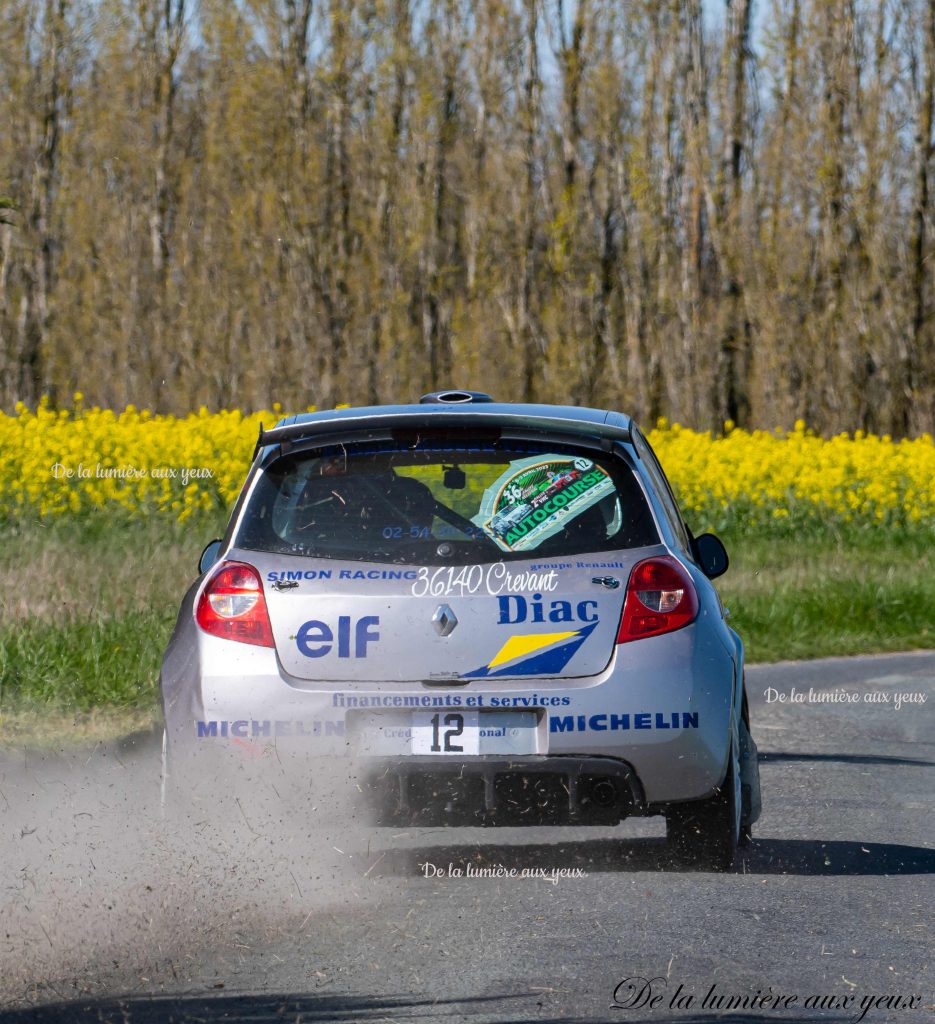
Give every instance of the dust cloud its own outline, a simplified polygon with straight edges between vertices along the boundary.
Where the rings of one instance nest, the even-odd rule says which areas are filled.
[[[177,991],[205,985],[216,974],[218,987],[231,987],[226,965],[240,954],[293,934],[298,944],[312,936],[319,915],[355,914],[368,903],[368,871],[374,860],[351,761],[337,758],[315,764],[269,758],[215,776],[205,769],[179,783],[191,800],[173,801],[167,810],[160,800],[160,738],[150,735],[84,751],[37,752],[21,749],[0,751],[0,879],[0,1006],[10,1006],[123,991]]]

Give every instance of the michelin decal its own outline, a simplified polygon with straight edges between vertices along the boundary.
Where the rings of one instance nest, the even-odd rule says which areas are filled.
[[[344,736],[344,720],[232,720],[199,720],[195,723],[197,739],[205,739],[232,738],[236,739],[298,736]]]
[[[699,729],[699,712],[673,712],[603,713],[588,715],[550,716],[550,733],[622,731],[639,730],[676,730]]]

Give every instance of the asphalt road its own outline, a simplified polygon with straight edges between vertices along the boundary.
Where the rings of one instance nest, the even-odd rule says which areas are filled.
[[[662,819],[634,820],[615,829],[379,830],[328,824],[309,832],[298,811],[276,832],[262,822],[262,807],[236,801],[230,820],[192,835],[167,836],[154,811],[152,784],[156,751],[146,744],[43,757],[20,750],[0,754],[0,812],[2,816],[0,934],[0,1021],[251,1021],[647,1021],[684,1024],[717,1021],[917,1022],[935,1020],[932,924],[935,860],[935,652],[773,665],[747,669],[755,738],[759,744],[764,810],[753,840],[729,874],[681,870],[667,858]],[[537,878],[468,877],[469,868],[541,869]],[[738,1010],[716,999],[765,997]],[[857,702],[817,702],[828,695],[858,694]]]

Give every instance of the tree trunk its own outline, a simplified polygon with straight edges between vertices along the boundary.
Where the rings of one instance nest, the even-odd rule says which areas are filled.
[[[912,234],[910,248],[910,261],[912,318],[910,336],[903,352],[898,383],[894,398],[897,410],[896,421],[898,431],[906,435],[915,427],[921,429],[935,421],[935,362],[929,294],[932,269],[927,264],[933,259],[927,229],[931,211],[931,191],[930,176],[933,147],[932,135],[935,110],[935,0],[928,0],[925,12],[924,55],[924,81],[918,110],[916,140],[917,160],[916,191],[912,216]],[[916,409],[919,402],[928,402],[928,409]]]
[[[62,56],[68,7],[67,0],[46,0],[43,16],[43,49],[41,57],[45,80],[41,97],[42,109],[41,140],[34,164],[30,191],[29,222],[32,256],[26,277],[21,319],[18,393],[27,404],[35,404],[41,394],[50,394],[51,383],[46,376],[47,344],[54,313],[53,302],[57,254],[59,242],[54,221],[58,187],[63,81]]]
[[[751,13],[751,0],[728,0],[728,24],[726,64],[730,67],[730,107],[729,130],[725,132],[725,150],[722,169],[728,180],[726,199],[721,210],[721,232],[724,246],[722,272],[725,328],[721,340],[721,371],[723,375],[723,411],[728,419],[742,427],[748,426],[750,416],[749,382],[750,372],[750,327],[745,310],[743,274],[741,269],[744,260],[742,163],[745,146],[746,126],[746,85]]]

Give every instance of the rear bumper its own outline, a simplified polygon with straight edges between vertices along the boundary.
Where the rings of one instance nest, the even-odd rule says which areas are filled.
[[[462,759],[430,757],[371,758],[360,777],[375,824],[399,826],[494,825],[614,825],[630,815],[646,813],[645,795],[634,771],[628,764],[615,758],[550,755],[529,755],[508,757],[484,756]]]

